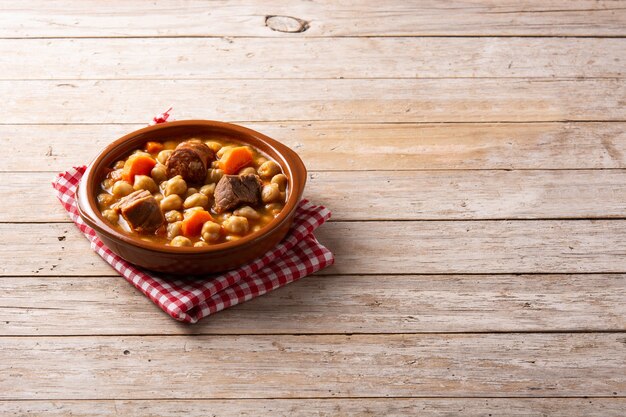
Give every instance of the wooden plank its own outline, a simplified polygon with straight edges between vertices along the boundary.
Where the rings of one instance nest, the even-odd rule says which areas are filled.
[[[280,140],[298,152],[310,170],[359,170],[468,169],[564,169],[587,168],[626,168],[626,123],[543,123],[477,124],[364,124],[321,122],[283,122],[253,123],[247,122],[243,124]],[[88,163],[105,145],[131,131],[146,126],[138,125],[66,125],[60,126],[38,125],[0,125],[0,137],[4,146],[4,152],[0,153],[0,171],[61,171],[73,166]]]
[[[626,205],[626,170],[496,171],[382,171],[372,172],[362,171],[310,172],[304,197],[333,207],[333,220],[443,220],[466,219],[552,219],[575,218],[623,218]],[[27,210],[6,210],[0,213],[0,222],[49,222],[66,221],[68,217],[53,193],[50,183],[55,174],[21,172],[17,173],[0,173],[0,191],[6,207],[18,207],[29,201]],[[391,203],[395,209],[388,210]]]
[[[394,276],[314,276],[212,316],[191,327],[172,320],[120,277],[69,278],[49,277],[0,278],[0,291],[3,295],[0,311],[0,336],[30,335],[103,335],[248,334],[419,333],[448,332],[584,331],[626,331],[626,275],[586,275],[483,275],[461,276],[456,275]]]
[[[336,253],[336,264],[328,269],[328,273],[476,273],[537,273],[626,272],[626,242],[622,237],[626,231],[626,221],[581,220],[577,221],[490,221],[456,222],[359,222],[335,223],[319,230],[319,238]]]
[[[626,171],[429,171],[407,172],[382,171],[378,172],[311,172],[306,196],[313,201],[322,201],[334,209],[336,220],[400,220],[509,219],[623,217],[626,198]]]
[[[610,38],[323,38],[296,39],[220,38],[137,38],[129,39],[53,39],[0,40],[0,53],[4,58],[0,63],[0,78],[5,79],[173,79],[301,78],[426,78],[449,77],[624,77],[625,40]],[[58,59],[62,50],[63,60]]]
[[[9,105],[5,110],[5,120],[17,123],[139,123],[171,106],[175,108],[177,118],[213,118],[227,120],[267,121],[286,120],[330,120],[350,122],[445,122],[556,121],[622,121],[626,119],[626,81],[619,79],[564,80],[542,79],[372,79],[363,80],[331,79],[274,80],[191,80],[23,81],[0,81],[0,94]]]
[[[526,417],[530,415],[549,415],[553,417],[586,417],[592,415],[601,415],[605,417],[622,417],[626,402],[625,398],[569,398],[565,399],[553,398],[428,398],[422,399],[404,398],[382,399],[301,399],[195,400],[191,401],[179,400],[135,400],[37,401],[29,400],[0,402],[0,409],[6,417],[33,415],[87,417],[97,416],[102,417],[125,415],[141,417],[145,416],[178,417],[184,415],[190,417],[205,417],[209,411],[215,417],[256,416],[278,416],[309,417],[312,409],[322,416],[355,416],[370,415],[392,417],[403,417],[409,415],[432,416],[449,416],[461,414],[467,417],[483,417],[489,414],[513,417]]]
[[[0,396],[4,399],[63,399],[230,398],[269,398],[454,396],[533,397],[556,396],[622,396],[626,387],[626,362],[624,358],[624,334],[579,333],[575,334],[358,335],[271,336],[155,336],[133,337],[106,336],[92,337],[5,337],[0,345],[4,378],[0,379]]]
[[[96,0],[56,4],[39,0],[26,4],[4,1],[0,18],[0,36],[6,37],[183,36],[364,36],[467,35],[492,36],[496,35],[525,36],[551,35],[556,36],[623,36],[626,19],[623,1],[608,1],[574,0],[566,2],[551,0],[496,1],[488,0],[470,2],[458,0],[443,3],[433,0],[422,1],[418,3],[398,0],[387,1],[382,5],[365,1],[335,2],[328,0],[315,2],[299,1],[286,3],[275,0],[260,3],[244,0],[236,2],[216,1],[209,5],[199,0],[169,1],[148,4],[127,2],[119,0],[107,2],[106,6]],[[283,25],[269,23],[273,30],[266,23],[266,18],[273,15],[281,15],[301,19],[301,24],[292,19]],[[283,33],[280,29],[296,31],[306,29],[299,33]]]
[[[546,221],[526,220],[522,221],[478,221],[334,222],[321,227],[315,235],[336,254],[336,264],[325,270],[326,274],[399,274],[412,273],[429,274],[452,273],[626,273],[626,241],[622,238],[626,233],[626,220],[560,220]],[[90,250],[86,240],[71,223],[28,224],[0,224],[0,231],[5,249],[0,266],[0,276],[62,275],[111,275],[111,268],[97,255]]]

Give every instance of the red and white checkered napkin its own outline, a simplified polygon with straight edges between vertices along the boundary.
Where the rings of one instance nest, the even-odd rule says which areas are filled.
[[[94,231],[83,222],[78,213],[75,197],[77,185],[87,167],[81,166],[60,174],[52,183],[59,199],[73,221],[91,242],[91,247],[96,252],[128,281],[176,320],[191,323],[195,323],[202,318],[231,306],[244,302],[273,290],[326,267],[334,262],[333,254],[316,240],[312,232],[330,218],[331,212],[323,206],[316,206],[305,200],[301,201],[296,212],[293,225],[285,239],[274,248],[262,256],[239,268],[221,274],[211,275],[203,279],[198,278],[183,280],[178,277],[160,275],[144,270],[125,261],[107,248],[97,237]]]

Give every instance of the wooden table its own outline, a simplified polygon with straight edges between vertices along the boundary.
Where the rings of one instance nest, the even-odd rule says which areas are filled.
[[[333,1],[95,1],[48,1],[0,2],[1,189],[0,328],[0,415],[104,416],[451,415],[478,416],[624,416],[626,409],[626,1]],[[89,161],[105,144],[140,126],[171,105],[176,119],[203,118],[233,121],[274,136],[299,152],[310,170],[307,197],[332,209],[334,218],[317,235],[336,255],[335,267],[190,326],[173,321],[111,270],[89,247],[57,203],[49,184],[55,173]]]

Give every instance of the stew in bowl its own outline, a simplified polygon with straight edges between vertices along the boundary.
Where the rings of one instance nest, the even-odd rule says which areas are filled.
[[[163,142],[150,141],[114,163],[100,185],[101,191],[97,197],[99,208],[104,218],[121,231],[140,235],[142,239],[173,246],[189,246],[202,247],[239,239],[246,235],[260,230],[279,214],[285,205],[288,181],[279,164],[251,146],[219,138],[204,137],[188,139],[174,139]]]

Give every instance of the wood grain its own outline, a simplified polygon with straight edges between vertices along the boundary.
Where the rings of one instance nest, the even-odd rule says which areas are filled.
[[[57,2],[0,0],[0,91],[4,103],[0,131],[0,193],[4,209],[0,211],[0,415],[149,415],[153,416],[318,415],[622,416],[626,407],[626,218],[625,214],[626,88],[624,81],[626,1],[558,0],[340,1],[165,0],[157,2]],[[173,321],[96,256],[56,203],[49,182],[55,172],[88,162],[106,143],[144,124],[171,105],[176,118],[208,118],[240,121],[288,144],[303,157],[310,171],[307,197],[331,207],[335,218],[316,233],[337,255],[335,267],[189,326]]]
[[[335,2],[328,0],[313,2],[301,0],[287,4],[276,0],[261,3],[244,0],[235,2],[217,1],[210,5],[198,0],[160,2],[147,4],[126,2],[119,0],[107,2],[106,6],[96,0],[56,4],[38,0],[27,4],[3,2],[0,17],[0,37],[94,37],[159,36],[288,36],[297,37],[320,36],[410,36],[425,35],[448,36],[495,36],[499,35],[518,36],[623,36],[626,20],[622,1],[608,1],[574,0],[566,2],[551,0],[498,1],[490,0],[471,2],[456,0],[443,3],[433,0],[415,3],[398,0],[388,1],[382,4],[365,1]],[[266,18],[273,15],[288,16],[307,22],[308,29],[300,33],[285,33],[266,27]]]
[[[38,277],[0,278],[0,291],[3,295],[0,311],[0,336],[31,335],[120,335],[251,334],[416,333],[449,332],[587,331],[626,330],[626,275],[605,274],[601,275],[479,275],[313,276],[219,313],[191,327],[174,321],[120,277]]]
[[[561,396],[623,396],[626,389],[626,371],[624,334],[581,334],[362,335],[266,336],[238,336],[104,337],[5,337],[0,345],[4,378],[0,379],[0,396],[4,399],[78,399],[211,398],[274,398],[438,396],[521,396],[526,397]]]
[[[336,256],[336,264],[325,270],[325,274],[395,274],[418,273],[422,274],[459,273],[622,273],[626,271],[626,243],[623,238],[626,233],[626,220],[560,220],[546,221],[526,220],[522,221],[475,221],[335,222],[322,226],[316,233],[321,242],[328,246]],[[0,233],[3,237],[4,249],[11,252],[0,266],[0,276],[62,275],[86,275],[95,276],[111,274],[111,268],[97,255],[90,250],[88,242],[71,223],[28,224],[0,224]]]
[[[362,124],[310,121],[306,122],[292,122],[242,123],[247,126],[280,140],[298,152],[310,170],[350,170],[481,169],[527,169],[626,168],[626,123],[522,123],[492,124]],[[101,149],[114,140],[145,125],[0,125],[0,139],[4,146],[4,152],[0,153],[0,171],[63,171],[73,166],[89,163]]]
[[[166,79],[311,78],[364,78],[531,77],[624,77],[624,39],[572,38],[432,38],[310,38],[306,39],[212,38],[162,38],[110,39],[104,42],[100,39],[42,39],[0,40],[0,79],[26,79]],[[64,51],[63,60],[58,57],[58,50]]]
[[[565,399],[513,398],[502,399],[496,398],[434,398],[424,399],[402,398],[384,399],[386,398],[334,399],[289,399],[271,400],[255,399],[241,400],[139,400],[35,401],[31,400],[11,401],[0,401],[0,409],[6,417],[28,416],[32,415],[88,417],[131,416],[144,417],[205,417],[208,411],[215,417],[256,416],[276,416],[309,417],[313,409],[320,416],[357,416],[370,415],[392,417],[403,417],[409,415],[432,416],[442,417],[462,414],[467,417],[485,417],[489,414],[513,417],[526,417],[530,415],[549,415],[553,417],[586,417],[592,415],[601,415],[605,417],[622,417],[626,402],[625,398],[569,398]]]
[[[59,81],[0,81],[0,94],[9,105],[5,110],[5,119],[15,123],[101,123],[140,123],[172,106],[176,109],[175,118],[210,118],[230,121],[329,120],[352,122],[433,122],[618,121],[626,120],[626,81],[619,79],[556,80],[552,79],[383,79],[351,80],[344,79],[286,80],[136,80],[86,81],[77,80]]]
[[[575,218],[626,218],[626,170],[493,171],[454,171],[379,171],[374,173],[365,171],[310,172],[304,197],[333,208],[333,220],[444,220],[467,219],[552,219]],[[29,200],[29,210],[7,210],[0,212],[0,222],[49,222],[66,221],[68,217],[50,188],[53,173],[0,173],[0,191],[6,207],[17,207]],[[392,201],[394,209],[389,210]]]
[[[326,271],[335,273],[474,273],[535,273],[626,272],[626,243],[622,237],[626,230],[626,221],[581,221],[486,221],[464,222],[362,222],[334,223],[320,230],[319,235],[323,243],[335,251],[336,263]]]

